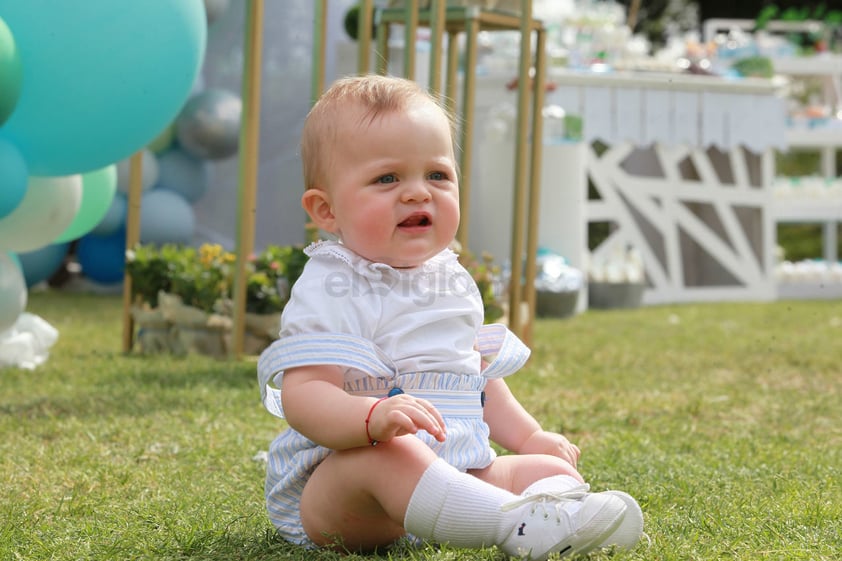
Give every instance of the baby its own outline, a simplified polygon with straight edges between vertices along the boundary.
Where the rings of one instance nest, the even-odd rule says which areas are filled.
[[[452,122],[433,97],[412,81],[385,76],[364,76],[338,80],[319,99],[305,121],[301,145],[305,186],[301,204],[317,228],[338,238],[310,245],[308,262],[283,313],[280,338],[261,355],[258,371],[264,406],[290,424],[270,445],[265,492],[270,519],[284,538],[299,545],[369,551],[391,544],[405,535],[465,548],[496,546],[511,556],[544,559],[552,553],[573,554],[611,546],[630,548],[639,541],[644,520],[635,499],[620,491],[590,492],[576,468],[580,450],[560,434],[545,431],[515,398],[503,378],[524,366],[530,352],[504,325],[483,325],[482,299],[472,278],[449,248],[461,219]],[[490,441],[511,452],[498,457]]]

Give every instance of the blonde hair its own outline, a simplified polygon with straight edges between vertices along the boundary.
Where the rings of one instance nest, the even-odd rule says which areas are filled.
[[[362,110],[361,124],[370,123],[382,114],[404,110],[419,102],[428,102],[440,108],[450,124],[452,138],[455,127],[454,120],[451,116],[428,91],[415,82],[407,79],[380,75],[366,75],[342,78],[336,81],[323,93],[307,115],[302,132],[300,149],[305,189],[312,189],[322,180],[323,168],[328,164],[325,153],[329,150],[338,133],[336,122],[336,115],[350,106]]]

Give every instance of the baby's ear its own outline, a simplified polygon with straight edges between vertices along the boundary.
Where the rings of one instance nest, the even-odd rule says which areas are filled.
[[[329,196],[327,192],[320,189],[308,189],[302,196],[301,202],[302,206],[316,226],[323,231],[334,233],[336,228],[335,225],[335,219],[330,202]]]

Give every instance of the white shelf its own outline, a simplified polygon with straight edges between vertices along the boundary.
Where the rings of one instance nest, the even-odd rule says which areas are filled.
[[[785,283],[778,283],[777,288],[777,297],[782,300],[797,299],[808,299],[812,300],[827,299],[842,299],[842,283],[802,282],[789,282]]]
[[[792,128],[787,131],[787,143],[790,148],[809,148],[816,149],[829,147],[834,148],[842,146],[842,126],[837,127],[832,127],[805,129]]]
[[[835,54],[825,53],[811,56],[799,57],[792,57],[772,58],[773,67],[776,73],[794,76],[829,76],[834,77],[842,74],[842,56]]]
[[[835,262],[838,258],[837,247],[838,243],[837,226],[842,220],[842,198],[835,196],[836,187],[833,192],[823,193],[807,192],[804,197],[792,197],[793,193],[776,197],[771,207],[772,220],[776,223],[812,223],[821,225],[823,257],[829,262]],[[835,54],[821,54],[809,57],[797,57],[772,59],[776,73],[798,79],[811,76],[823,78],[823,101],[831,107],[838,108],[842,99],[842,56]],[[819,152],[821,161],[819,173],[826,178],[835,179],[838,174],[836,163],[837,152],[842,146],[842,127],[838,123],[816,128],[790,128],[785,135],[790,150],[813,150]],[[781,283],[778,287],[778,298],[842,298],[842,283],[825,284],[819,282],[806,284],[798,283]]]
[[[809,223],[842,222],[842,200],[816,199],[794,199],[776,199],[772,206],[772,217],[776,222]]]

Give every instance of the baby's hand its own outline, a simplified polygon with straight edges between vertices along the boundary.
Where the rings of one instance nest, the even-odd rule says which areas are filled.
[[[575,468],[581,453],[578,447],[570,442],[567,438],[560,434],[541,430],[532,434],[524,443],[519,451],[520,454],[544,454],[556,456],[567,461]]]
[[[385,442],[395,437],[407,434],[414,434],[423,429],[442,443],[446,437],[446,430],[444,420],[436,408],[428,401],[403,393],[384,399],[374,407],[369,418],[368,433],[370,438],[379,442]]]

